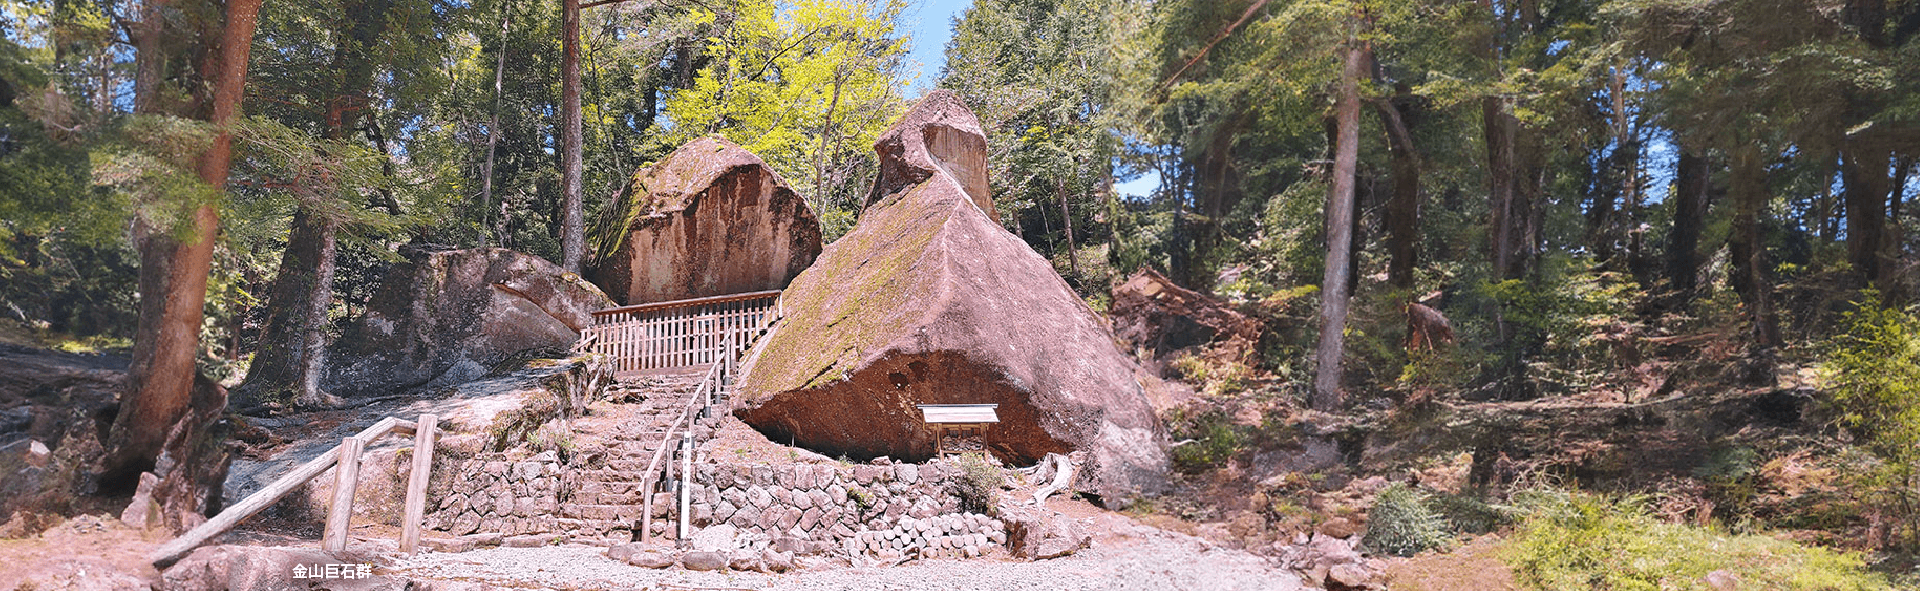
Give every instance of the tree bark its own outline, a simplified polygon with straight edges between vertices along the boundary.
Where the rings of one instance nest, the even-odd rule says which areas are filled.
[[[1414,272],[1418,263],[1421,198],[1420,182],[1421,164],[1411,132],[1411,111],[1415,108],[1410,90],[1401,84],[1392,101],[1375,104],[1387,133],[1393,189],[1385,208],[1389,260],[1388,277],[1389,285],[1401,291],[1414,288]]]
[[[1615,67],[1609,78],[1610,107],[1613,112],[1611,125],[1614,136],[1614,148],[1610,155],[1606,176],[1601,190],[1595,192],[1593,206],[1590,210],[1587,231],[1589,244],[1593,247],[1598,260],[1605,261],[1614,256],[1616,243],[1619,239],[1619,222],[1615,219],[1617,208],[1630,208],[1637,204],[1639,145],[1633,134],[1630,117],[1627,112],[1626,87],[1626,72]]]
[[[1697,151],[1682,148],[1678,161],[1675,192],[1673,196],[1674,208],[1666,255],[1666,274],[1672,291],[1676,293],[1681,305],[1685,306],[1695,296],[1699,262],[1698,247],[1709,205],[1710,169],[1708,159]]]
[[[321,390],[320,382],[325,356],[329,322],[328,313],[331,303],[336,264],[336,246],[339,221],[320,217],[316,220],[320,226],[312,293],[308,299],[302,325],[304,351],[300,357],[297,405],[311,407],[332,406],[330,396]]]
[[[1771,348],[1781,344],[1773,300],[1773,287],[1768,271],[1767,259],[1761,234],[1760,217],[1769,199],[1765,169],[1759,147],[1746,146],[1734,151],[1729,190],[1735,209],[1733,215],[1728,243],[1732,266],[1730,283],[1745,305],[1750,327],[1751,344],[1757,349]]]
[[[286,401],[299,408],[328,407],[335,401],[319,388],[329,322],[328,311],[332,302],[337,236],[342,220],[329,218],[323,203],[337,192],[328,163],[318,163],[319,168],[297,180],[300,205],[296,211],[277,275],[269,292],[269,315],[258,340],[260,348],[249,368],[246,383],[235,393],[246,405],[257,404],[291,391]],[[346,142],[367,112],[374,79],[375,61],[371,52],[385,32],[391,0],[347,0],[340,7],[343,13],[355,15],[338,34],[330,67],[340,81],[324,107],[322,139]]]
[[[497,50],[496,76],[494,83],[494,105],[488,128],[486,157],[482,172],[483,179],[481,211],[482,221],[482,246],[486,245],[487,240],[485,236],[487,232],[486,216],[490,212],[494,188],[495,160],[500,132],[499,128],[502,103],[504,67],[507,54],[506,43],[510,20],[509,4],[503,0],[500,35]]]
[[[815,155],[815,186],[813,187],[815,215],[824,215],[826,203],[825,157],[827,150],[829,136],[833,129],[833,121],[845,80],[837,69],[833,84],[833,92],[821,132]]]
[[[1066,247],[1071,270],[1077,281],[1084,279],[1077,255],[1074,231],[1068,201],[1068,193],[1066,187],[1066,178],[1057,179],[1057,195],[1063,215],[1063,225],[1067,242]]]
[[[1348,283],[1357,159],[1359,101],[1358,82],[1364,70],[1363,51],[1354,40],[1355,46],[1347,48],[1336,109],[1337,134],[1333,172],[1326,211],[1327,243],[1328,251],[1322,285],[1321,326],[1316,356],[1317,364],[1311,407],[1326,410],[1338,408],[1344,401],[1341,371],[1344,343],[1344,331],[1349,301]]]
[[[1515,185],[1514,146],[1517,121],[1504,111],[1503,99],[1496,97],[1482,99],[1483,135],[1488,151],[1490,231],[1491,260],[1497,279],[1514,279],[1519,275],[1514,259],[1518,239],[1514,220],[1520,216],[1515,205]]]
[[[1889,163],[1892,155],[1889,150],[1859,142],[1851,142],[1842,151],[1841,168],[1844,191],[1843,196],[1847,220],[1847,248],[1850,261],[1863,284],[1889,287],[1887,271],[1892,270],[1886,237],[1886,216],[1889,193]]]
[[[563,174],[562,201],[560,211],[562,268],[569,272],[580,274],[584,255],[583,190],[581,83],[579,66],[580,0],[562,0],[562,123],[563,139],[562,146]]]
[[[141,254],[139,320],[124,394],[100,466],[101,484],[110,487],[123,486],[140,472],[150,469],[174,426],[187,416],[197,371],[195,363],[212,255],[219,228],[218,214],[213,205],[204,203],[193,210],[190,233],[182,238],[170,228],[154,227],[143,221],[136,222],[135,239]],[[227,0],[217,51],[210,52],[202,70],[213,93],[205,98],[208,122],[223,128],[196,161],[196,171],[202,182],[224,191],[231,156],[231,136],[224,129],[239,113],[244,87],[248,56],[261,0]],[[145,112],[159,112],[160,69],[169,57],[160,14],[166,0],[155,0],[145,8],[137,37],[137,72],[148,94],[138,99]]]

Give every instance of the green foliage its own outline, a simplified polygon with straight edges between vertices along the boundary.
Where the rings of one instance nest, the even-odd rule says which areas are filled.
[[[655,140],[668,149],[709,133],[719,133],[762,158],[808,200],[823,223],[823,239],[833,241],[851,227],[844,212],[860,209],[877,162],[870,146],[905,108],[900,93],[907,81],[903,66],[906,44],[895,28],[906,5],[903,0],[803,0],[786,9],[769,0],[747,0],[722,8],[696,8],[691,12],[698,23],[716,23],[719,29],[705,40],[704,57],[710,60],[690,86],[665,100],[664,113],[673,126]]]
[[[1845,331],[1830,340],[1825,366],[1833,379],[1834,404],[1841,412],[1841,421],[1863,437],[1869,448],[1890,461],[1910,465],[1920,462],[1920,314],[1879,305],[1877,293],[1867,292],[1855,310],[1845,315]]]
[[[1433,500],[1425,493],[1403,483],[1394,483],[1377,493],[1367,519],[1368,529],[1361,542],[1372,551],[1401,556],[1409,556],[1426,551],[1446,548],[1454,541],[1448,522],[1433,506]]]
[[[1693,475],[1704,483],[1706,488],[1704,494],[1724,513],[1732,515],[1747,515],[1758,490],[1758,472],[1761,462],[1761,455],[1751,447],[1740,446],[1718,449],[1709,455],[1707,461],[1693,470]]]
[[[1533,489],[1515,493],[1515,500],[1525,514],[1505,558],[1523,584],[1549,591],[1709,590],[1705,577],[1713,571],[1726,570],[1742,580],[1742,588],[1819,591],[1867,591],[1892,589],[1882,578],[1867,571],[1858,556],[1758,535],[1726,535],[1707,529],[1661,522],[1649,514],[1642,497],[1615,498],[1567,490]]]
[[[1833,402],[1842,424],[1860,436],[1860,444],[1880,459],[1879,465],[1861,478],[1870,490],[1885,498],[1882,504],[1905,521],[1908,544],[1920,547],[1920,500],[1920,312],[1899,310],[1879,304],[1879,293],[1869,290],[1855,309],[1844,316],[1845,331],[1829,341],[1824,368],[1833,378]]]
[[[1169,420],[1169,427],[1174,439],[1180,442],[1170,449],[1175,470],[1188,473],[1197,473],[1221,467],[1232,457],[1243,450],[1248,441],[1248,434],[1245,429],[1232,423],[1230,416],[1218,411],[1209,411],[1190,417],[1178,412]]]
[[[1477,496],[1463,493],[1464,494],[1436,494],[1429,497],[1427,505],[1440,514],[1453,531],[1469,534],[1481,534],[1488,533],[1513,524],[1516,516],[1514,508],[1504,505],[1495,504]]]
[[[869,510],[874,507],[877,500],[874,494],[859,486],[855,486],[848,489],[849,498],[863,511]]]
[[[962,471],[960,477],[949,481],[950,492],[960,499],[962,511],[986,514],[997,514],[996,493],[1006,482],[1006,475],[1002,469],[988,462],[985,458],[972,454],[963,454],[954,462]]]
[[[1119,62],[1114,59],[1116,1],[1061,2],[1056,0],[979,0],[955,24],[954,36],[946,48],[946,72],[939,84],[959,94],[980,119],[987,138],[991,187],[1001,220],[1054,262],[1068,282],[1084,293],[1100,291],[1115,275],[1130,272],[1141,264],[1110,253],[1102,257],[1085,248],[1120,230],[1113,225],[1117,204],[1110,191],[1116,176],[1111,163],[1123,148],[1114,113],[1107,108],[1117,90]],[[1115,265],[1097,263],[1103,257]]]
[[[1251,376],[1251,368],[1237,361],[1216,359],[1197,354],[1185,354],[1173,360],[1170,364],[1170,368],[1177,372],[1181,378],[1191,383],[1201,385],[1205,392],[1211,394],[1222,394],[1244,390]]]

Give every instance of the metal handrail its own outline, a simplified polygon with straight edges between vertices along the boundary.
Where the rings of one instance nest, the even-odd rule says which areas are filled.
[[[752,343],[781,317],[777,305],[760,325],[752,328],[729,330],[722,341],[720,358],[708,370],[691,396],[664,433],[661,444],[651,458],[645,470],[641,489],[644,493],[641,529],[641,543],[649,542],[651,537],[652,504],[655,487],[670,464],[662,464],[670,443],[681,430],[683,423],[690,423],[696,401],[710,413],[716,388],[729,388],[732,374],[736,366],[734,362],[737,352],[751,347],[737,347],[736,344],[744,334],[746,342]],[[689,490],[684,482],[680,488],[680,501],[678,539],[687,539]],[[686,457],[683,464],[690,466],[692,453],[698,447],[693,440],[693,427],[688,424],[683,435]],[[681,479],[686,479],[687,468],[683,468]]]

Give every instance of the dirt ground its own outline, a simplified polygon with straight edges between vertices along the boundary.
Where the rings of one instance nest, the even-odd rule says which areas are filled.
[[[0,539],[0,590],[28,589],[47,591],[62,589],[81,589],[146,590],[159,573],[146,561],[146,555],[164,540],[159,534],[145,533],[129,528],[116,518],[105,515],[80,515],[52,528],[38,536],[22,539]]]
[[[1388,560],[1389,591],[1517,591],[1522,588],[1516,583],[1513,572],[1498,557],[1500,539],[1494,536],[1482,536],[1447,553],[1425,553],[1409,558],[1397,558]]]

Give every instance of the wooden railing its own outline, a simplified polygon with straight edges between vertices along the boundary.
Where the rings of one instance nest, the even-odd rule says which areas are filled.
[[[322,544],[323,551],[336,552],[344,550],[347,540],[360,456],[366,445],[390,433],[415,436],[415,442],[400,541],[400,552],[411,554],[418,543],[435,443],[437,418],[432,414],[423,414],[418,423],[387,417],[353,436],[343,439],[341,444],[300,466],[263,489],[227,508],[209,520],[161,546],[148,557],[155,566],[170,565],[205,542],[237,525],[243,520],[268,507],[331,467],[337,466],[334,491]]]
[[[690,533],[690,490],[688,479],[694,454],[698,447],[692,423],[696,416],[711,416],[716,397],[729,398],[738,370],[738,360],[779,318],[778,305],[770,307],[759,323],[747,328],[727,331],[721,336],[720,345],[713,352],[715,359],[689,399],[666,430],[662,443],[652,456],[644,472],[642,490],[644,491],[641,530],[642,543],[650,541],[654,492],[660,482],[671,480],[676,472],[673,458],[667,455],[667,449],[677,448],[679,456],[678,519],[676,540],[687,541]]]
[[[722,340],[726,335],[762,325],[774,314],[779,290],[748,293],[628,306],[593,312],[594,323],[582,337],[592,341],[593,352],[608,354],[613,359],[615,376],[625,377],[642,374],[680,371],[709,366],[719,361]]]

